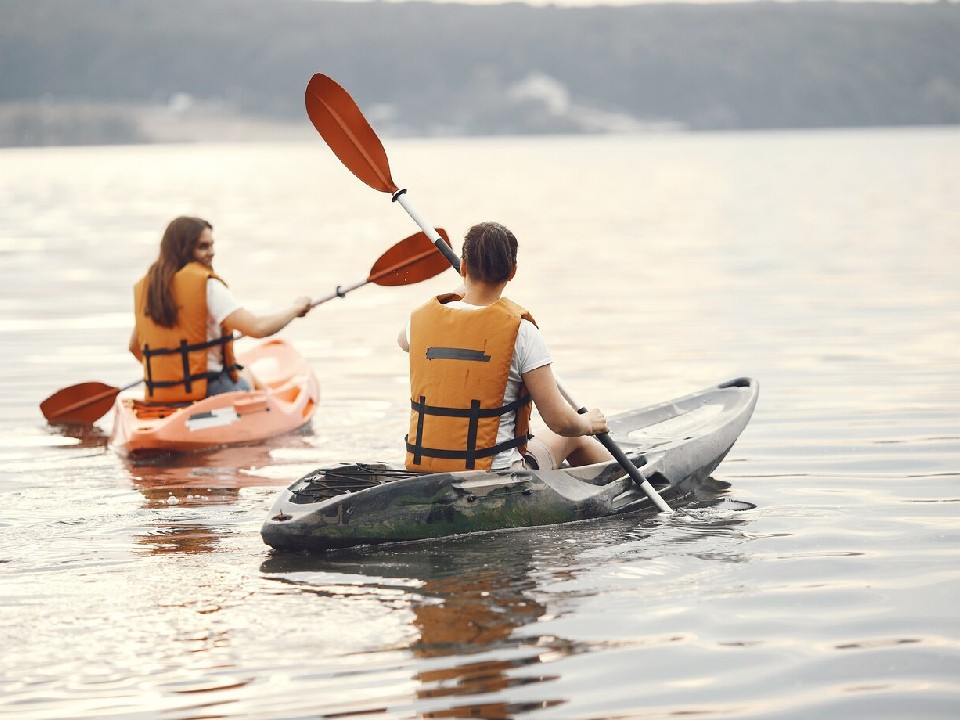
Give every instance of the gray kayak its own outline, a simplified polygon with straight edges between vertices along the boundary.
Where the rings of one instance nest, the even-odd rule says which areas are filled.
[[[474,532],[556,524],[635,512],[658,512],[652,502],[616,462],[552,470],[516,470],[415,473],[381,463],[343,464],[310,472],[280,493],[260,531],[265,543],[277,549],[322,551],[361,545],[429,539]],[[696,483],[707,479],[725,457],[749,421],[758,398],[759,384],[751,378],[738,378],[685,396],[607,418],[611,436],[666,501],[680,502]]]

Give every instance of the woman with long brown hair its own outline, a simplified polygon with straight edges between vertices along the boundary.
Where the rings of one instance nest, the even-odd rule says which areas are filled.
[[[287,310],[266,315],[257,315],[244,308],[213,270],[214,244],[212,225],[203,218],[180,216],[169,223],[162,237],[158,258],[135,286],[135,327],[131,335],[129,349],[143,365],[147,400],[162,402],[186,402],[229,391],[252,389],[252,379],[241,377],[233,352],[233,332],[254,338],[269,337],[285,327],[294,319],[306,315],[311,308],[310,297],[298,297]]]

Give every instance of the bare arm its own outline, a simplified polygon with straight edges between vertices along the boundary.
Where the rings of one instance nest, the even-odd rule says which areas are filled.
[[[238,309],[225,318],[222,325],[226,331],[231,332],[235,331],[252,338],[262,338],[271,336],[285,327],[295,318],[305,316],[311,308],[311,299],[307,297],[302,297],[297,299],[289,309],[279,312],[266,315],[257,315],[243,308]]]
[[[399,346],[403,351],[408,352],[410,351],[409,343],[407,339],[407,329],[406,324],[400,331],[397,338],[397,342]]]
[[[523,374],[523,381],[531,395],[540,415],[550,430],[564,437],[572,437],[596,434],[609,431],[605,417],[600,410],[594,409],[581,415],[571,408],[558,389],[557,382],[550,365],[545,365]]]

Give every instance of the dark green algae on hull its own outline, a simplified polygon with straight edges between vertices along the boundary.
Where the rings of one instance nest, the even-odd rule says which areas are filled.
[[[263,541],[279,550],[327,550],[358,545],[431,539],[467,533],[557,524],[632,512],[656,512],[655,506],[615,462],[545,471],[519,470],[418,474],[380,464],[348,464],[310,472],[280,494],[262,528]],[[739,378],[678,399],[611,417],[611,434],[631,460],[668,502],[678,503],[715,470],[748,423],[759,394],[755,380]]]
[[[438,473],[388,481],[334,502],[328,501],[305,512],[298,512],[298,494],[309,490],[309,482],[291,487],[289,500],[276,510],[261,530],[264,541],[277,549],[332,549],[356,545],[428,539],[473,532],[564,523],[609,515],[618,501],[625,505],[644,500],[644,496],[616,463],[575,469],[581,477],[595,474],[591,480],[580,480],[563,470],[541,471],[480,471],[469,473]],[[391,472],[386,466],[345,466],[342,470],[377,472],[379,468]],[[384,476],[374,475],[375,482]]]

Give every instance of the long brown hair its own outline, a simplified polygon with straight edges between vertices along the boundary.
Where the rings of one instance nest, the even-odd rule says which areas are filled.
[[[517,239],[510,230],[497,222],[482,222],[471,227],[466,233],[462,247],[462,255],[471,277],[491,285],[497,285],[509,279],[516,265],[518,245]]]
[[[173,297],[172,286],[174,274],[194,259],[194,250],[203,231],[213,227],[209,222],[201,218],[180,216],[169,223],[162,237],[158,259],[150,266],[147,275],[146,314],[159,326],[169,328],[174,327],[178,319],[178,310]]]

